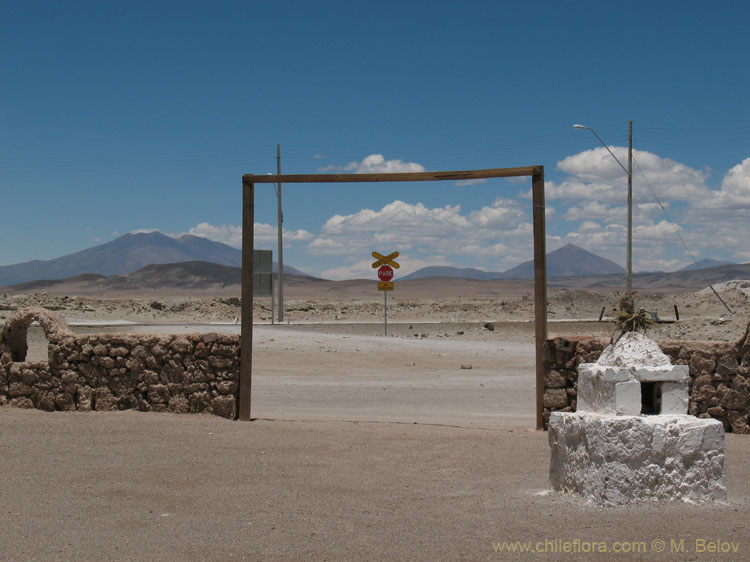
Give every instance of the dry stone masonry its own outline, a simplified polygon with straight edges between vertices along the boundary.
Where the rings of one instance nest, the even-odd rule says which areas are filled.
[[[724,429],[722,423],[714,419],[701,419],[688,415],[688,366],[674,365],[652,340],[639,333],[627,333],[604,350],[596,363],[583,363],[578,368],[577,412],[552,412],[549,421],[549,441],[551,449],[550,482],[554,490],[582,495],[600,505],[613,506],[648,500],[669,500],[680,499],[689,501],[726,500],[726,478],[724,456]]]
[[[205,334],[183,335],[73,335],[60,315],[37,307],[17,311],[6,323],[0,335],[0,405],[9,404],[20,407],[48,410],[114,410],[133,409],[176,413],[205,412],[233,419],[236,413],[239,372],[240,342],[238,335]],[[25,362],[27,347],[26,338],[28,326],[37,320],[44,330],[49,342],[49,362]]]
[[[702,419],[715,418],[722,422],[725,432],[750,434],[750,339],[747,331],[737,343],[720,342],[666,341],[657,342],[660,349],[675,366],[686,366],[688,370],[688,413]],[[570,412],[576,410],[578,405],[579,377],[578,369],[581,364],[597,362],[607,342],[592,338],[563,338],[559,337],[545,341],[544,350],[545,382],[544,405],[545,427],[554,411]],[[684,393],[681,397],[673,396],[662,396],[662,402],[672,399],[684,400]]]

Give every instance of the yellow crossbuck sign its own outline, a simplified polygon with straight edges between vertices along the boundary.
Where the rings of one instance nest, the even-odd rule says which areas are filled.
[[[389,265],[397,269],[401,266],[394,260],[400,255],[398,251],[395,251],[388,255],[384,256],[378,252],[372,251],[372,256],[378,260],[372,263],[372,268],[378,268],[384,265]]]

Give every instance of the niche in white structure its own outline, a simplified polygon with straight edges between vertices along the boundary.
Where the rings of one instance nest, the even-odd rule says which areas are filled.
[[[686,365],[673,365],[656,343],[640,333],[626,333],[614,344],[605,349],[597,362],[579,365],[577,411],[570,413],[552,412],[549,424],[549,438],[551,449],[550,480],[554,490],[582,495],[601,505],[619,505],[652,499],[726,500],[726,479],[724,461],[724,435],[722,422],[687,415],[689,395],[689,371]]]

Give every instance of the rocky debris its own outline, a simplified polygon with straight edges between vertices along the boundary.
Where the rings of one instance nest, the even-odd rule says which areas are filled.
[[[721,293],[733,290],[738,290],[749,296],[750,296],[750,280],[745,279],[743,280],[732,280],[712,285],[712,287],[707,287],[697,292],[698,295],[713,296],[714,291]]]
[[[105,320],[122,320],[138,322],[230,322],[241,315],[241,299],[236,296],[203,297],[168,295],[124,298],[115,294],[112,298],[85,296],[72,297],[41,292],[11,295],[0,304],[10,312],[32,306],[39,306],[59,311],[68,321]],[[750,297],[739,287],[722,292],[722,296],[736,314],[730,316],[713,293],[704,295],[691,292],[672,294],[637,294],[637,306],[656,313],[663,319],[674,319],[674,306],[678,305],[681,321],[674,323],[663,323],[653,326],[649,333],[654,339],[680,339],[725,341],[736,338],[745,327],[746,319],[750,314]],[[499,331],[501,322],[525,322],[534,318],[534,298],[529,295],[512,297],[495,293],[457,298],[404,298],[397,291],[389,301],[389,318],[396,322],[444,321],[449,322],[479,322],[481,327],[489,318]],[[326,293],[314,298],[295,298],[287,294],[285,321],[326,322],[347,322],[370,321],[382,318],[382,295],[373,294],[371,298],[337,296]],[[602,293],[585,290],[561,290],[552,288],[547,299],[556,319],[585,319],[597,321],[602,309],[610,310],[617,300],[613,290]],[[254,299],[254,319],[266,322],[271,320],[270,298]],[[598,323],[597,333],[609,334],[608,323]],[[569,324],[565,333],[573,334],[583,329]]]
[[[601,366],[618,367],[626,368],[631,367],[658,367],[671,365],[669,358],[661,351],[656,342],[639,332],[629,332],[622,335],[616,343],[605,348],[596,363]]]

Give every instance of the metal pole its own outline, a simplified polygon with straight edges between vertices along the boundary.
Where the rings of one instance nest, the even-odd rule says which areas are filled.
[[[536,382],[536,427],[541,430],[544,426],[544,381],[545,377],[544,366],[544,344],[547,337],[547,288],[545,207],[544,184],[544,167],[535,168],[532,178],[533,222],[534,254],[535,315]]]
[[[627,293],[632,294],[632,205],[633,207],[632,195],[632,119],[628,121],[629,134],[628,157],[628,209],[627,232]]]
[[[387,297],[388,291],[383,291],[384,293],[384,336],[387,336]]]
[[[278,309],[278,319],[281,324],[284,318],[283,276],[283,224],[282,201],[282,185],[279,181],[277,185],[277,197],[278,215],[277,219],[278,229],[278,284],[279,288]],[[280,144],[277,144],[277,173],[281,176],[281,165]]]
[[[252,344],[253,316],[253,275],[254,241],[254,184],[243,182],[242,247],[241,340],[240,369],[238,391],[238,416],[240,421],[251,421]]]

